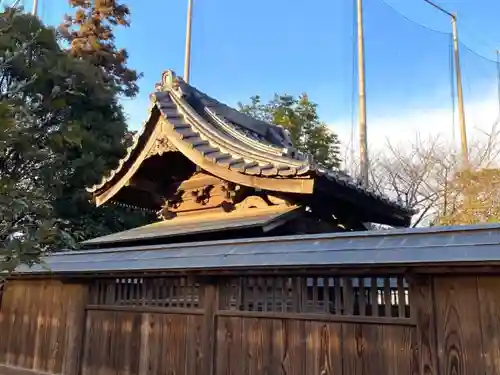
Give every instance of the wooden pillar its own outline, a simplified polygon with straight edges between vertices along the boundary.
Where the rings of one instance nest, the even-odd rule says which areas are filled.
[[[438,352],[436,336],[436,326],[434,308],[433,302],[434,298],[433,279],[429,276],[413,276],[408,279],[409,285],[409,292],[411,311],[411,317],[416,321],[416,333],[413,338],[412,349],[414,354],[415,368],[418,368],[418,374],[423,375],[438,375]]]
[[[216,314],[219,307],[219,298],[218,287],[214,278],[207,281],[204,294],[205,318],[203,341],[203,352],[206,359],[205,365],[207,375],[215,375],[217,333],[217,318]]]

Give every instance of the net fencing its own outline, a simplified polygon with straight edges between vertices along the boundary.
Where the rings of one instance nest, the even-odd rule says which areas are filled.
[[[394,0],[364,1],[364,28],[366,79],[367,125],[370,155],[374,158],[389,146],[417,147],[428,139],[441,139],[456,152],[460,152],[460,137],[457,86],[451,18],[445,15],[441,18],[411,17],[403,12]],[[479,154],[488,142],[496,143],[500,111],[499,66],[495,50],[485,42],[485,37],[477,37],[466,24],[462,27],[459,18],[457,22],[459,40],[458,44],[460,61],[465,119],[470,152]],[[337,124],[347,151],[344,157],[347,165],[353,165],[352,160],[358,157],[359,144],[357,96],[353,95],[350,107],[351,113],[350,135],[342,128],[342,124]],[[357,66],[353,66],[353,86],[357,85]],[[357,43],[353,32],[353,44]]]

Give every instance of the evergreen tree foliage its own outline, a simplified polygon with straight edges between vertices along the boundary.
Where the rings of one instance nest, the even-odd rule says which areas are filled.
[[[130,23],[130,13],[128,7],[115,0],[70,0],[70,5],[76,10],[74,15],[66,15],[64,21],[59,27],[60,36],[69,44],[68,50],[71,56],[87,60],[93,65],[100,68],[97,72],[100,80],[109,87],[118,90],[118,93],[133,98],[138,92],[137,80],[141,77],[138,73],[127,66],[128,55],[125,49],[119,49],[115,43],[114,28],[118,26],[128,27]]]
[[[313,156],[314,160],[326,168],[339,168],[341,162],[338,136],[332,131],[328,127],[325,123],[320,120],[317,111],[317,105],[308,98],[307,94],[303,94],[297,98],[289,95],[278,95],[276,94],[273,99],[266,103],[262,103],[261,98],[257,96],[252,97],[249,104],[238,103],[240,111],[258,119],[282,126],[288,130],[295,147],[302,152]]]
[[[84,59],[75,58],[60,48],[57,42],[55,30],[46,27],[36,18],[13,9],[8,9],[0,14],[0,270],[12,270],[17,264],[36,262],[43,253],[64,247],[74,247],[76,241],[133,227],[149,222],[143,215],[117,207],[95,208],[84,188],[97,182],[105,173],[116,166],[125,151],[126,126],[121,106],[117,102],[114,91],[100,81],[98,72],[100,68],[94,66]]]

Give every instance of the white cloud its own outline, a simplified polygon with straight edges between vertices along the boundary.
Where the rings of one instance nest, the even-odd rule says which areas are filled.
[[[405,113],[388,114],[384,116],[368,117],[367,122],[369,150],[381,150],[386,146],[388,141],[392,144],[408,144],[415,143],[417,137],[423,140],[433,137],[439,137],[454,144],[458,148],[460,144],[460,134],[458,116],[456,112],[453,121],[453,111],[449,108],[412,110]],[[469,144],[483,137],[485,132],[490,132],[499,117],[499,105],[497,97],[492,95],[488,99],[469,102],[466,106],[466,127]],[[359,148],[359,136],[357,122],[354,126],[353,136],[351,132],[351,120],[339,120],[329,124],[338,135],[345,150],[353,151],[357,155]],[[354,142],[351,148],[351,137]]]
[[[458,149],[460,142],[460,135],[458,117],[457,112],[453,118],[453,113],[449,105],[442,108],[426,108],[422,105],[420,109],[399,110],[394,108],[394,114],[379,115],[371,116],[368,112],[367,124],[368,130],[369,152],[375,152],[383,149],[389,140],[393,145],[400,144],[413,145],[418,138],[422,140],[438,136],[442,139],[454,143]],[[486,95],[487,99],[465,102],[467,132],[469,144],[484,136],[484,132],[489,132],[499,117],[499,102],[496,94],[489,90],[490,95]],[[127,115],[127,121],[130,129],[139,130],[148,116],[148,109],[150,104],[149,97],[144,94],[134,99],[122,99],[122,104]],[[354,144],[351,148],[351,119],[341,119],[330,123],[330,127],[338,134],[342,144],[342,150],[347,153],[344,159],[352,152],[357,157],[359,146],[358,126],[355,122],[353,137]]]

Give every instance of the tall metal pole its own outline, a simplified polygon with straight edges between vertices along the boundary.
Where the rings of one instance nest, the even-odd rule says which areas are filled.
[[[32,13],[33,16],[37,16],[38,10],[38,0],[33,0],[33,4]]]
[[[461,139],[461,149],[464,167],[467,168],[469,165],[469,157],[467,137],[464,105],[463,100],[463,93],[461,75],[461,71],[459,53],[459,48],[457,27],[456,23],[457,21],[457,17],[455,13],[450,13],[440,6],[429,0],[422,0],[451,17],[452,22],[453,44],[455,68],[457,89],[458,109]]]
[[[499,108],[499,118],[500,116],[500,50],[498,50],[496,51],[497,55],[497,96],[499,97],[497,97]]]
[[[358,59],[358,94],[359,116],[359,127],[360,149],[360,173],[361,181],[364,187],[368,187],[369,183],[369,163],[368,152],[367,133],[366,110],[365,74],[364,42],[363,27],[363,17],[362,0],[357,0],[357,37]]]
[[[456,21],[456,14],[452,14],[452,19],[453,42],[454,48],[454,56],[456,77],[459,121],[460,126],[461,142],[461,148],[464,166],[466,169],[469,165],[469,157],[467,137],[465,114],[463,98],[462,82],[461,77],[461,70],[459,54],[459,49],[457,28]]]
[[[190,70],[190,65],[191,43],[191,32],[192,14],[192,10],[193,0],[188,0],[187,18],[186,27],[186,36],[185,49],[184,72],[184,80],[187,84],[189,82]]]

